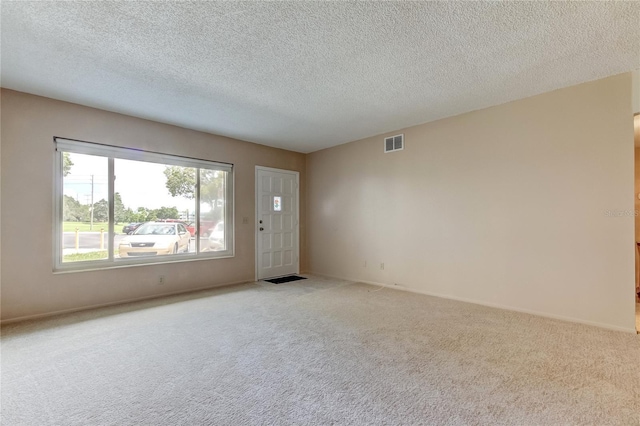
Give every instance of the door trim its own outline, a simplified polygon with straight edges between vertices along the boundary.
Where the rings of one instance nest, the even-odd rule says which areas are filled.
[[[259,213],[259,196],[258,171],[268,171],[280,173],[290,174],[295,176],[295,187],[296,203],[295,201],[296,211],[295,217],[296,225],[296,239],[295,243],[296,257],[296,274],[300,274],[300,183],[300,172],[291,170],[280,169],[256,165],[255,168],[254,189],[255,195],[254,199],[255,207],[254,225],[255,229],[254,236],[254,259],[255,263],[254,272],[254,281],[258,281],[259,259],[258,247],[259,231],[258,221]]]

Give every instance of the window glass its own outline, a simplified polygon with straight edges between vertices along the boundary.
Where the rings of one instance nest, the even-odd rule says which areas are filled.
[[[104,157],[67,152],[63,154],[63,159],[62,232],[62,255],[61,259],[63,263],[92,261],[109,259],[108,250],[109,241],[108,234],[109,211],[108,194],[108,159]]]
[[[175,222],[190,217],[195,216],[195,172],[195,168],[177,166],[116,158],[114,162],[115,182],[115,210],[116,230],[123,230],[122,235],[117,235],[115,239],[118,250],[116,258],[123,259],[131,257],[171,255],[196,252],[195,240],[180,238]],[[124,236],[124,223],[137,222],[146,224],[139,227],[143,231]],[[151,232],[143,232],[152,229],[171,229],[173,233]],[[174,222],[169,225],[144,226],[164,222]]]
[[[224,220],[226,213],[226,188],[227,184],[228,172],[216,170],[200,169],[200,185],[201,190],[200,195],[200,246],[202,251],[222,251],[227,249],[224,228]]]
[[[102,265],[158,262],[162,258],[216,257],[233,255],[231,236],[232,210],[232,165],[88,143],[56,138],[58,168],[60,175],[55,185],[57,194],[55,227],[60,233],[58,248],[54,253],[56,268],[67,269],[98,268]],[[80,262],[94,262],[89,266],[72,266]]]

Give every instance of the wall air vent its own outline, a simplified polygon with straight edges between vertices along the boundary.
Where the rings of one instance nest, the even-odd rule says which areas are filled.
[[[396,151],[403,150],[404,146],[404,134],[392,136],[384,139],[384,152],[387,153]]]

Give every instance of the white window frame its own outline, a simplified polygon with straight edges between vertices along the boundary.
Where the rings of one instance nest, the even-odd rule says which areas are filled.
[[[67,272],[105,269],[154,264],[159,264],[231,257],[235,257],[234,242],[235,229],[234,222],[234,165],[232,164],[119,147],[58,137],[54,137],[55,161],[53,182],[54,206],[54,227],[53,250],[54,272]],[[115,159],[131,160],[194,168],[198,169],[196,173],[195,204],[196,252],[161,256],[114,259],[114,226],[114,165]],[[108,258],[94,261],[63,262],[63,152],[91,155],[106,157],[108,161],[108,188],[109,224],[107,244]],[[222,251],[213,251],[199,252],[200,246],[200,168],[228,172],[225,193],[225,207],[224,216],[226,249]]]

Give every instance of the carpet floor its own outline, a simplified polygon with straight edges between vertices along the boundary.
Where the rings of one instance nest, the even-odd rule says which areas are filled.
[[[279,285],[257,282],[2,326],[1,356],[1,425],[492,425],[640,425],[640,336],[480,306],[357,283],[312,277],[306,280]]]

